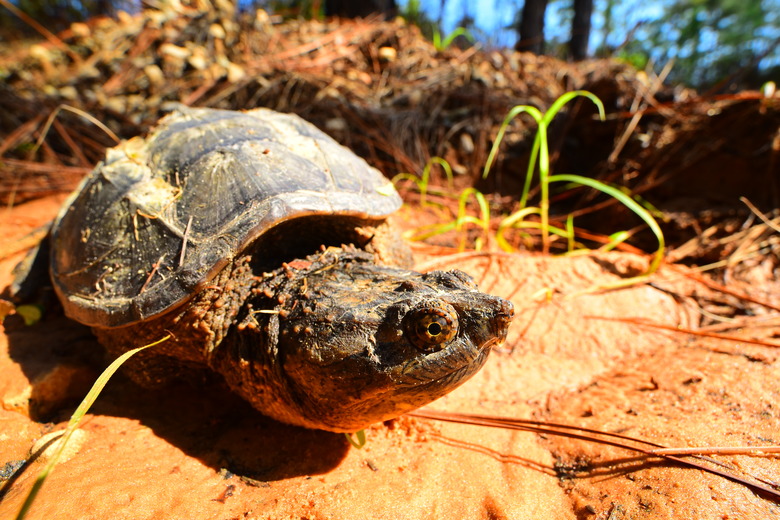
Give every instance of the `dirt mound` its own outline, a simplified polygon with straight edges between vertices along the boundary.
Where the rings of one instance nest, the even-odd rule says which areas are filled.
[[[437,49],[422,37],[418,29],[401,21],[385,22],[368,20],[286,21],[261,11],[250,14],[222,7],[202,10],[179,6],[75,24],[58,37],[37,43],[17,42],[0,49],[0,68],[4,80],[0,90],[0,200],[18,202],[50,193],[67,192],[101,157],[114,138],[127,138],[146,132],[172,102],[235,109],[263,106],[297,113],[319,126],[390,176],[402,171],[420,174],[431,156],[445,157],[455,173],[455,191],[475,185],[486,192],[500,192],[505,198],[494,197],[494,205],[510,211],[524,181],[535,124],[527,116],[510,124],[501,155],[487,181],[481,180],[482,169],[500,124],[512,106],[525,103],[546,111],[563,92],[579,89],[591,90],[605,102],[607,121],[594,122],[595,108],[588,102],[575,103],[558,118],[550,134],[554,170],[582,174],[628,188],[664,213],[666,230],[673,243],[682,243],[715,224],[720,237],[751,214],[737,198],[744,195],[765,212],[778,207],[780,195],[776,172],[780,159],[780,102],[757,92],[702,97],[689,90],[668,88],[658,80],[612,59],[570,63],[532,54],[475,47]],[[572,212],[581,227],[610,234],[602,223],[618,219],[630,226],[635,222],[619,206],[583,190],[560,196],[552,209],[561,221]],[[653,246],[649,237],[637,236],[633,242],[646,249]],[[444,185],[443,172],[434,167],[433,183]],[[64,104],[79,112],[56,108]]]

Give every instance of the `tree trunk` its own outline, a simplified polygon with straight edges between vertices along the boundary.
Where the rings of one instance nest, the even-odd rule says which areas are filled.
[[[394,17],[397,13],[397,8],[395,0],[364,0],[360,1],[350,0],[325,0],[325,15],[349,18],[366,17],[375,14],[383,14],[386,20]]]
[[[581,61],[588,57],[588,45],[591,26],[591,19],[593,8],[593,0],[574,0],[574,14],[572,24],[571,37],[569,47],[571,58],[575,61]]]
[[[544,21],[547,4],[547,0],[525,0],[518,29],[519,35],[519,39],[515,46],[515,50],[531,52],[537,54],[542,54],[544,47]]]

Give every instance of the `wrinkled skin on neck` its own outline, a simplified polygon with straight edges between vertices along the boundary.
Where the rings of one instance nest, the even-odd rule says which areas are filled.
[[[409,270],[377,266],[370,255],[360,252],[345,252],[339,249],[296,261],[260,281],[238,317],[238,325],[211,354],[210,365],[223,374],[229,385],[261,412],[283,422],[313,428],[342,432],[356,431],[371,424],[392,418],[433,401],[457,387],[483,366],[492,347],[503,341],[513,314],[511,302],[479,292],[470,277],[459,271],[420,274]]]

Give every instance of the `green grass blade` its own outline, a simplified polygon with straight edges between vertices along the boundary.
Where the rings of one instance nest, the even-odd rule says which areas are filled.
[[[443,50],[441,39],[441,34],[439,30],[435,30],[433,33],[432,38],[432,42],[436,50],[439,51]]]
[[[456,229],[457,221],[453,220],[445,223],[426,226],[414,230],[414,233],[420,233],[418,234],[413,234],[407,238],[413,241],[422,241],[434,236],[440,235],[452,230]]]
[[[528,207],[517,211],[503,219],[499,224],[496,234],[496,239],[499,246],[506,252],[514,252],[515,250],[508,242],[505,237],[505,232],[508,228],[521,229],[525,228],[542,229],[542,225],[540,222],[526,221],[525,218],[533,214],[540,214],[541,209],[537,207]],[[573,233],[566,229],[561,229],[548,224],[547,229],[548,232],[566,239]]]
[[[475,39],[474,36],[466,29],[462,27],[458,27],[450,33],[440,44],[442,48],[437,48],[437,50],[442,50],[446,49],[451,45],[455,38],[462,35],[470,41],[474,43]]]
[[[575,235],[573,221],[573,217],[570,213],[567,217],[565,225],[566,226],[567,240],[567,251],[572,252],[575,247]]]
[[[533,207],[524,207],[501,220],[496,233],[496,239],[499,246],[506,252],[514,252],[514,248],[509,244],[504,235],[506,229],[514,227],[524,227],[519,225],[519,224],[524,222],[524,219],[528,216],[539,212],[539,208]]]
[[[542,119],[542,114],[537,108],[526,105],[519,105],[512,108],[507,115],[501,125],[498,133],[492,147],[487,160],[483,169],[483,179],[487,177],[490,169],[503,139],[503,137],[510,122],[521,113],[528,113],[539,123]]]
[[[565,93],[555,100],[548,110],[545,113],[543,117],[545,124],[549,125],[554,117],[556,116],[565,105],[577,97],[585,97],[589,99],[597,106],[601,120],[605,121],[605,110],[602,102],[597,96],[588,91],[582,90],[578,90]]]
[[[444,171],[448,181],[448,185],[451,189],[454,183],[454,178],[451,166],[445,159],[435,156],[429,160],[423,170],[421,178],[411,173],[400,173],[394,176],[391,180],[393,185],[402,180],[408,180],[415,183],[420,193],[420,203],[423,207],[427,205],[427,196],[429,185],[431,168],[433,164],[439,164]]]
[[[555,100],[549,109],[543,115],[537,108],[526,105],[519,105],[512,108],[500,128],[483,170],[483,178],[487,177],[504,136],[507,127],[510,121],[521,113],[528,113],[536,120],[539,127],[536,134],[530,156],[524,184],[519,203],[521,209],[526,207],[528,194],[530,190],[531,181],[538,159],[539,159],[541,189],[546,192],[546,183],[544,179],[549,173],[549,158],[546,140],[547,129],[553,119],[565,105],[577,97],[585,97],[589,99],[597,106],[601,120],[605,120],[605,110],[603,104],[599,98],[590,92],[582,90],[565,93]],[[542,207],[546,204],[542,195]]]
[[[549,251],[549,185],[550,181],[549,176],[550,172],[549,151],[547,136],[548,128],[553,119],[566,104],[577,97],[584,96],[593,101],[597,106],[603,121],[604,111],[603,105],[597,97],[588,91],[573,91],[565,93],[555,100],[549,109],[537,120],[538,124],[537,138],[539,142],[539,167],[540,189],[540,212],[542,236],[542,250],[546,255]],[[525,183],[528,184],[528,178]]]
[[[461,230],[462,226],[461,222],[469,221],[473,223],[478,223],[486,233],[488,231],[490,219],[490,212],[486,199],[482,193],[474,187],[464,189],[459,197],[457,225],[456,229]],[[470,195],[474,195],[475,198],[480,208],[481,218],[477,219],[473,217],[467,221],[466,216],[466,204]]]
[[[398,181],[405,180],[413,182],[417,187],[420,194],[420,203],[422,206],[426,206],[427,184],[427,178],[424,174],[422,179],[415,175],[410,173],[400,173],[391,178],[391,184],[396,185]]]
[[[361,449],[365,446],[366,442],[366,437],[365,430],[360,430],[354,433],[356,440],[351,436],[354,434],[347,433],[343,433],[351,445],[357,449]]]
[[[538,131],[535,136],[526,172],[523,188],[519,202],[519,208],[525,208],[526,206],[534,171],[535,171],[540,148],[541,144],[541,140]]]
[[[391,179],[391,183],[395,185],[398,182],[402,180],[407,180],[411,181],[419,186],[420,181],[421,182],[419,177],[413,174],[404,172],[406,173],[398,173]]]
[[[514,228],[519,229],[527,228],[528,229],[542,229],[542,226],[540,222],[528,221],[520,221],[513,226]],[[560,236],[562,238],[568,238],[568,230],[554,226],[548,226],[548,232],[554,235]]]
[[[490,212],[488,204],[485,197],[480,191],[472,187],[463,190],[459,196],[458,209],[458,216],[456,220],[456,230],[461,233],[465,223],[472,223],[482,228],[484,238],[486,238],[489,232],[490,218]],[[466,204],[470,195],[473,195],[480,209],[480,218],[466,215]],[[466,234],[461,234],[461,238],[459,248],[461,251],[465,249]],[[480,251],[482,244],[482,239],[477,239],[475,246],[475,250]]]
[[[608,195],[616,199],[640,217],[648,226],[657,238],[659,246],[654,258],[651,263],[647,275],[651,274],[656,271],[662,262],[665,248],[665,242],[661,228],[653,217],[648,211],[629,196],[624,193],[620,190],[596,180],[578,175],[570,174],[558,174],[549,177],[549,182],[570,182],[591,187]]]
[[[97,379],[87,395],[73,414],[60,440],[60,446],[47,464],[38,476],[15,519],[22,520],[26,515],[48,476],[53,470],[71,437],[73,433],[78,427],[83,417],[88,411],[102,391],[109,380],[120,366],[136,353],[159,344],[168,340],[171,336],[167,335],[161,339],[152,343],[126,352],[112,362]]]
[[[449,188],[452,189],[454,182],[454,177],[452,169],[447,160],[439,156],[431,157],[427,163],[425,171],[423,176],[427,185],[429,179],[430,173],[430,169],[433,164],[437,164],[441,166],[444,171],[447,178]]]
[[[540,189],[540,214],[542,237],[542,251],[545,255],[549,253],[549,164],[549,152],[547,136],[547,124],[543,119],[539,121],[539,127],[537,135],[539,142],[539,167]]]
[[[598,249],[605,251],[611,251],[620,244],[626,241],[632,235],[627,231],[619,231],[609,236],[610,241]]]

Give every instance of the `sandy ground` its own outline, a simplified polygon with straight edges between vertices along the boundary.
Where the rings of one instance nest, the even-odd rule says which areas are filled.
[[[665,519],[678,518],[763,519],[780,517],[780,502],[722,477],[652,459],[648,462],[620,449],[549,436],[404,418],[367,429],[368,444],[361,450],[350,447],[343,436],[281,425],[261,416],[223,388],[174,387],[165,391],[142,390],[121,376],[112,381],[84,423],[80,447],[51,475],[28,518],[40,519],[228,519],[232,518],[387,519]],[[433,409],[540,419],[632,435],[671,446],[780,444],[780,421],[777,349],[738,342],[708,339],[603,318],[642,318],[670,326],[695,327],[699,318],[692,295],[704,289],[668,268],[650,284],[603,293],[588,290],[639,272],[646,262],[640,258],[616,253],[564,258],[532,256],[472,256],[437,260],[443,268],[458,268],[473,274],[485,291],[511,298],[518,313],[506,344],[470,382],[432,405]],[[56,315],[30,328],[10,318],[0,338],[0,465],[4,481],[0,518],[13,518],[43,464],[41,458],[29,461],[31,447],[47,432],[60,430],[95,375],[102,356],[89,331]],[[56,213],[57,199],[44,199],[5,211],[0,226],[0,239],[7,254],[26,234]],[[716,458],[731,468],[776,484],[780,479],[780,459],[769,456],[727,455]],[[775,338],[780,332],[776,319],[760,328],[743,328],[743,338]],[[21,253],[9,255],[0,263],[0,285],[5,286]],[[27,465],[8,479],[11,466],[27,459]]]

